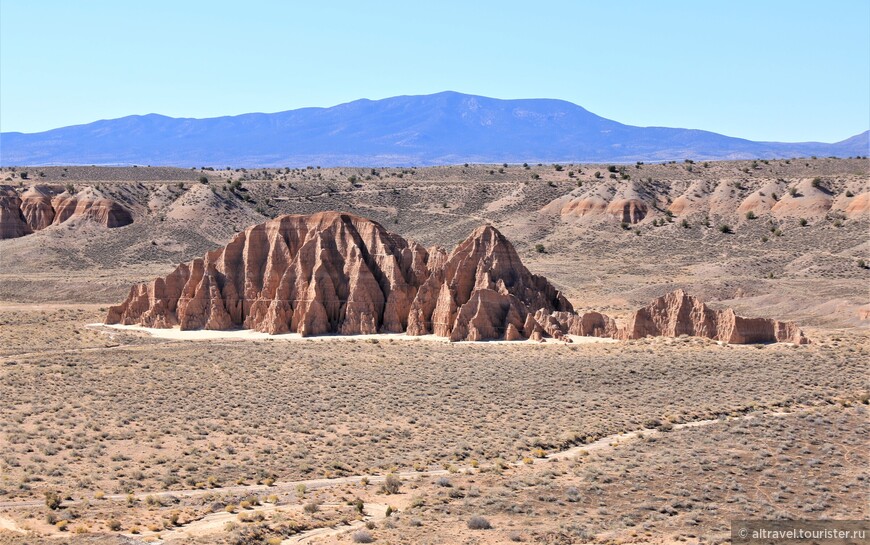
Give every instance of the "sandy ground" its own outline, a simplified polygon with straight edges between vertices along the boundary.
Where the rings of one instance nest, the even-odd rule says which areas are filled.
[[[151,328],[133,325],[110,325],[99,323],[92,323],[85,326],[92,329],[105,331],[110,329],[145,333],[153,337],[168,340],[187,340],[191,341],[214,340],[237,340],[260,341],[267,340],[319,342],[389,340],[404,341],[425,341],[446,343],[450,342],[447,338],[434,335],[410,336],[403,333],[389,334],[349,335],[334,335],[310,337],[304,337],[297,333],[276,334],[276,335],[250,330],[229,330],[225,331],[203,330],[182,331],[177,327],[169,329],[165,328]],[[573,344],[608,343],[617,343],[615,339],[568,335]],[[488,344],[530,344],[534,345],[545,344],[553,344],[563,346],[564,342],[552,339],[545,339],[540,342],[528,340],[522,341],[483,341]],[[465,344],[472,345],[480,343],[464,341],[452,344]]]

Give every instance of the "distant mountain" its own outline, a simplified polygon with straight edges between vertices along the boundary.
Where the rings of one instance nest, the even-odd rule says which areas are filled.
[[[807,156],[853,156],[870,154],[870,131],[834,144],[757,142],[700,130],[632,126],[605,119],[569,102],[549,99],[502,100],[450,92],[429,95],[396,97],[374,101],[364,99],[328,108],[306,108],[270,114],[256,113],[206,119],[174,118],[153,114],[133,116],[29,134],[10,132],[0,134],[0,165],[125,165],[269,167],[330,166],[420,166],[463,163],[574,162],[621,162],[696,159],[738,159]]]

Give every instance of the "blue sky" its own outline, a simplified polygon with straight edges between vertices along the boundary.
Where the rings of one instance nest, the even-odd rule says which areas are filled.
[[[498,2],[436,1],[307,2],[247,0],[243,2],[202,1],[0,0],[0,130],[30,132],[132,114],[158,113],[178,117],[204,117],[332,105],[357,99],[451,90],[500,98],[557,98],[574,102],[597,114],[628,124],[699,128],[757,140],[800,141],[838,141],[870,127],[870,0],[799,1],[758,0]]]

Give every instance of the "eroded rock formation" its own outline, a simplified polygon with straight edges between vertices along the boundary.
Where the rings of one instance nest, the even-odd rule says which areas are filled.
[[[414,336],[432,333],[455,340],[478,340],[511,337],[522,331],[527,315],[541,309],[571,311],[570,303],[543,278],[528,273],[510,243],[494,227],[481,227],[448,256],[440,248],[426,249],[387,231],[378,223],[349,214],[326,212],[308,216],[287,215],[250,228],[235,236],[227,246],[177,268],[169,277],[133,287],[126,301],[108,311],[107,323],[139,324],[154,327],[180,326],[183,330],[244,328],[271,333],[297,332],[302,335],[394,333],[406,331]]]
[[[15,189],[8,186],[0,186],[0,239],[16,238],[32,233],[22,212],[21,207],[22,201]]]
[[[597,312],[575,313],[570,302],[544,278],[527,271],[511,243],[493,226],[481,226],[449,254],[438,248],[426,249],[387,231],[378,223],[346,213],[324,212],[311,215],[286,215],[249,228],[235,236],[228,245],[178,267],[166,277],[133,287],[124,303],[110,308],[105,321],[110,324],[134,324],[162,328],[178,326],[181,330],[246,328],[272,334],[294,332],[307,336],[330,334],[406,333],[410,335],[432,334],[458,341],[541,339],[545,337],[569,340],[571,335],[635,340],[649,335],[697,335],[735,343],[786,341],[804,344],[806,340],[794,324],[735,316],[732,310],[716,311],[678,290],[635,312],[623,329],[612,318]]]
[[[119,227],[133,223],[132,215],[125,207],[89,188],[80,193],[74,194],[49,186],[33,185],[20,195],[12,186],[0,186],[0,239],[14,238],[22,236],[71,220],[89,220],[109,228]]]
[[[665,336],[674,337],[682,335],[697,336],[736,344],[774,342],[790,342],[796,344],[804,344],[808,342],[802,331],[793,322],[783,322],[762,318],[749,318],[737,316],[732,309],[718,310],[711,309],[699,299],[687,294],[681,290],[677,290],[656,299],[647,306],[638,310],[631,315],[625,328],[620,330],[617,337],[624,339],[637,339],[649,336]]]

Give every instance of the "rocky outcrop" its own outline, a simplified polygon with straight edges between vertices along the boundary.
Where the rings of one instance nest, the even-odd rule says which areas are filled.
[[[551,311],[574,311],[570,303],[544,278],[532,274],[524,267],[511,243],[492,226],[485,226],[478,229],[447,256],[442,266],[432,268],[430,276],[421,287],[412,305],[408,320],[408,335],[421,335],[430,333],[456,340],[475,340],[482,333],[481,324],[488,319],[491,329],[484,338],[503,338],[510,326],[518,331],[525,331],[524,324],[527,316],[540,309]]]
[[[111,199],[105,197],[90,188],[76,195],[65,191],[61,192],[51,186],[34,185],[19,196],[17,191],[10,186],[0,187],[0,239],[14,238],[26,235],[71,220],[85,220],[92,221],[109,228],[119,227],[133,223],[132,215],[127,209]]]
[[[21,196],[21,211],[27,223],[32,231],[44,229],[52,224],[55,216],[55,212],[52,203],[52,198],[49,191],[38,186],[34,186],[25,191]]]
[[[571,310],[570,303],[543,278],[528,273],[510,243],[496,230],[489,226],[478,229],[448,256],[438,248],[428,250],[387,231],[378,223],[348,214],[326,212],[309,216],[287,215],[250,228],[235,236],[227,246],[179,267],[166,278],[133,287],[125,302],[108,310],[107,323],[138,324],[153,327],[179,326],[182,330],[246,328],[271,333],[297,332],[302,335],[395,333],[406,331],[414,336],[432,333],[455,340],[474,340],[512,338],[522,334],[527,315],[540,309]]]
[[[851,199],[845,208],[845,214],[849,219],[867,218],[870,213],[870,192],[866,192],[858,195]]]
[[[736,344],[777,342],[790,342],[796,344],[804,344],[808,342],[802,331],[793,322],[783,322],[762,318],[747,318],[736,315],[732,309],[718,310],[710,309],[700,300],[679,289],[656,299],[649,305],[636,311],[631,315],[625,328],[619,331],[617,337],[624,339],[637,339],[649,336],[662,336],[675,337],[684,335],[703,337]]]
[[[130,224],[133,220],[131,214],[127,209],[110,199],[94,194],[86,192],[77,194],[71,194],[66,192],[54,197],[51,204],[55,214],[52,224],[56,225],[72,219],[83,219],[90,220],[109,228],[121,227]]]
[[[444,336],[452,341],[510,340],[554,338],[570,341],[570,335],[624,339],[688,334],[736,343],[788,341],[801,344],[807,341],[795,324],[736,316],[732,310],[716,311],[681,291],[672,292],[634,313],[623,329],[611,318],[599,312],[575,313],[570,302],[544,278],[528,272],[510,242],[491,225],[478,228],[449,254],[438,248],[427,249],[391,233],[375,222],[346,213],[326,212],[310,215],[286,215],[246,229],[224,246],[177,268],[167,277],[133,287],[124,303],[110,308],[105,323],[167,328],[224,330],[242,327],[272,334],[294,332],[303,335],[397,333]]]
[[[17,238],[31,233],[32,232],[22,212],[21,207],[22,201],[15,189],[9,186],[0,186],[0,239]]]
[[[646,217],[648,210],[648,205],[639,199],[614,199],[608,206],[606,211],[611,216],[621,222],[633,224],[638,223]]]

